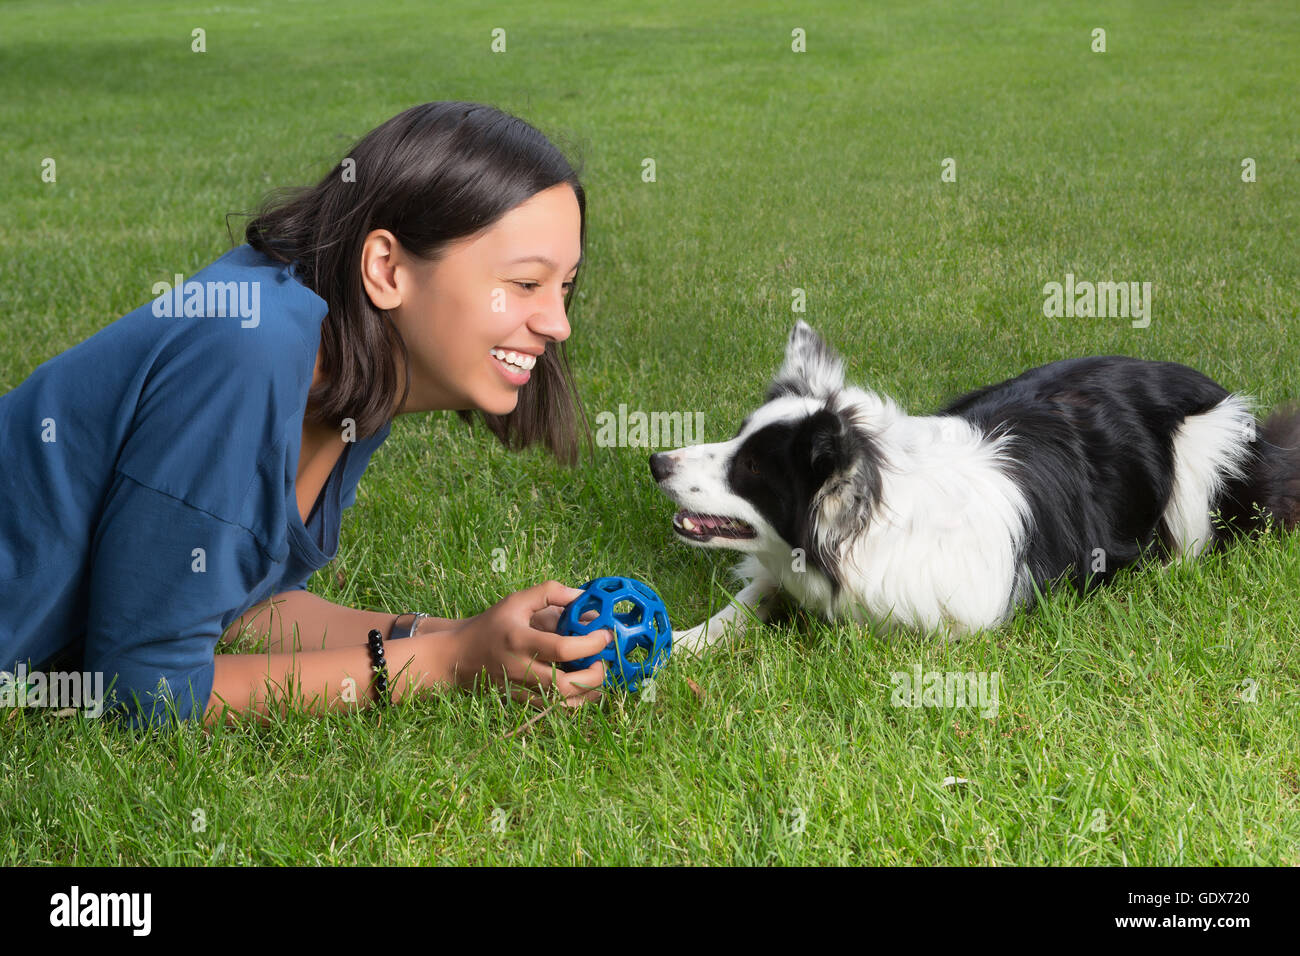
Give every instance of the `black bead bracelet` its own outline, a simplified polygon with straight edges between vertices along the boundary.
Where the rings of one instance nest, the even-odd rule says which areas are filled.
[[[382,634],[378,629],[370,629],[368,639],[372,663],[372,669],[377,675],[375,685],[378,695],[379,706],[387,707],[391,702],[387,687],[388,677]]]

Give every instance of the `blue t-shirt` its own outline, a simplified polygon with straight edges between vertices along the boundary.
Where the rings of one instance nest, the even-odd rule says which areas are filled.
[[[0,670],[43,670],[51,660],[81,660],[83,672],[101,672],[105,691],[117,680],[105,708],[137,725],[160,719],[169,694],[181,719],[200,719],[212,693],[215,646],[224,629],[250,607],[280,592],[297,588],[337,554],[341,512],[355,502],[357,482],[392,425],[347,445],[305,527],[295,495],[301,429],[327,303],[298,280],[293,269],[245,245],[232,250],[181,284],[182,293],[165,293],[40,366],[0,402]]]

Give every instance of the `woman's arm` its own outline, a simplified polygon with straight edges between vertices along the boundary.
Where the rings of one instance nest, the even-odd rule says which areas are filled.
[[[270,599],[252,607],[230,625],[221,639],[222,643],[232,644],[244,629],[257,640],[267,639],[270,651],[313,650],[366,645],[369,629],[378,628],[387,642],[397,619],[405,616],[355,609],[332,603],[306,590],[290,590],[275,595]],[[421,631],[446,630],[458,623],[454,619],[426,618],[421,623]]]
[[[267,724],[272,703],[279,714],[298,709],[314,714],[376,704],[370,650],[364,645],[293,653],[247,654],[217,654],[214,659],[213,691],[203,715],[203,723],[210,727],[224,718],[234,724],[236,714],[250,715]],[[451,683],[450,668],[435,643],[441,635],[416,634],[407,639],[384,644],[388,673],[388,690],[394,702],[419,688]]]
[[[282,592],[253,607],[232,623],[220,640],[231,644],[241,632],[267,641],[268,653],[215,655],[213,690],[202,720],[210,726],[218,721],[225,707],[235,714],[253,714],[266,724],[273,694],[278,712],[300,708],[312,713],[346,709],[362,702],[373,706],[373,674],[368,643],[369,630],[378,628],[384,636],[391,698],[395,701],[419,686],[451,682],[448,664],[435,658],[426,635],[431,631],[448,629],[458,621],[424,618],[419,633],[404,640],[388,642],[399,615],[355,609],[333,603],[302,589]],[[291,701],[285,691],[290,687],[302,689]]]
[[[560,635],[553,632],[560,610],[582,593],[553,580],[510,595],[480,614],[439,629],[424,621],[419,632],[406,639],[385,643],[390,693],[394,701],[423,687],[472,685],[482,673],[517,699],[541,707],[550,691],[558,691],[571,706],[600,698],[605,666],[598,660],[582,671],[563,672],[556,664],[599,653],[614,636],[607,628],[584,635]],[[293,653],[223,654],[215,655],[212,692],[202,717],[207,726],[219,721],[224,710],[255,715],[267,723],[273,698],[277,711],[302,710],[315,714],[375,704],[369,647],[359,644]],[[394,617],[342,608],[319,599],[331,630],[338,625],[385,619],[390,630]]]

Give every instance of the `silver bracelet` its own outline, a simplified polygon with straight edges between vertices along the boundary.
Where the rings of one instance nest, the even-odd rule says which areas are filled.
[[[403,627],[395,623],[392,630],[389,640],[399,639],[409,637],[418,631],[420,620],[432,616],[422,612],[405,612],[414,614],[412,621],[409,626]]]

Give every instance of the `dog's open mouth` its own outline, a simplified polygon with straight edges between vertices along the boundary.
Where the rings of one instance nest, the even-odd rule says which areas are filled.
[[[723,516],[703,514],[681,510],[673,516],[673,529],[683,537],[698,541],[706,541],[714,537],[740,539],[754,538],[757,532],[751,525],[738,519]]]

